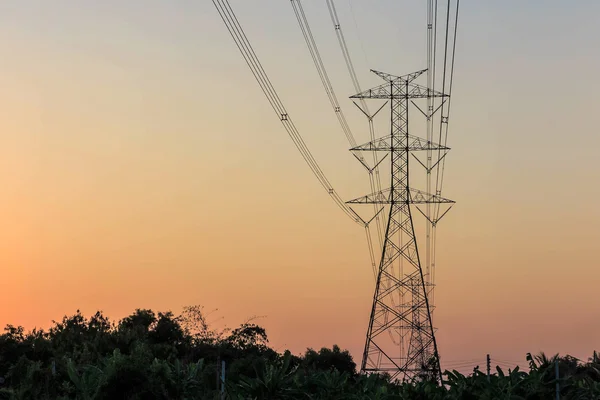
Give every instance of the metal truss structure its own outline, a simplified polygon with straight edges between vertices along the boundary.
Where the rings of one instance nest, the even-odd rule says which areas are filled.
[[[376,285],[367,333],[361,369],[365,373],[378,372],[389,373],[393,379],[409,379],[425,375],[441,383],[440,364],[431,313],[432,307],[428,298],[432,284],[421,264],[411,209],[414,205],[444,203],[451,206],[454,202],[438,195],[425,192],[409,187],[409,162],[412,151],[430,150],[449,151],[447,147],[409,134],[409,108],[412,104],[423,113],[413,100],[439,97],[443,99],[449,96],[413,82],[427,70],[423,70],[403,76],[397,76],[377,71],[372,71],[384,80],[384,84],[354,95],[350,99],[386,99],[390,102],[391,120],[390,135],[350,149],[354,151],[386,151],[390,161],[391,186],[387,189],[348,201],[349,204],[374,204],[389,208],[381,258],[377,274]]]
[[[361,367],[362,372],[389,373],[393,379],[407,379],[424,377],[442,384],[439,357],[432,320],[434,286],[436,227],[441,218],[447,213],[454,202],[442,197],[448,127],[453,78],[458,20],[459,0],[448,1],[446,6],[439,7],[445,17],[445,23],[438,28],[438,1],[427,0],[427,68],[404,76],[398,76],[371,70],[385,82],[364,92],[360,87],[341,28],[333,0],[325,1],[356,93],[351,99],[358,99],[360,104],[354,103],[368,119],[371,142],[361,145],[357,144],[335,94],[319,53],[300,0],[292,0],[291,3],[310,53],[328,98],[351,148],[351,152],[368,171],[372,193],[345,203],[335,190],[312,155],[275,89],[227,0],[213,0],[216,9],[273,110],[315,177],[338,207],[350,218],[365,228],[371,261],[376,277],[376,284]],[[369,111],[365,99],[386,99],[390,104],[391,118],[390,135],[379,138],[375,137],[373,119],[388,103],[383,104],[374,114]],[[409,162],[412,156],[426,171],[426,191],[418,190],[409,186]],[[426,118],[427,140],[409,134],[409,110],[411,106]],[[426,218],[424,261],[420,257],[412,215],[413,208]],[[353,204],[370,204],[375,215],[365,221],[351,208]],[[381,190],[380,172],[383,161],[390,164],[391,183],[389,188]],[[381,257],[378,268],[369,227],[374,222],[380,242]],[[427,86],[416,84],[415,80],[425,73],[427,78]],[[365,151],[373,151],[373,166],[363,156]],[[437,144],[433,140],[436,122],[440,123]],[[422,162],[413,152],[426,152],[426,162]],[[424,109],[416,103],[423,99],[428,103]],[[454,12],[454,24],[450,26],[450,16]],[[436,58],[441,62],[436,74]],[[438,51],[438,39],[443,48]],[[388,209],[387,220],[382,218]],[[380,159],[378,152],[386,152]]]

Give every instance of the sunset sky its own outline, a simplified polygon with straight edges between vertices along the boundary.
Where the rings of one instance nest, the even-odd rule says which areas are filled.
[[[338,343],[360,360],[374,287],[363,230],[341,213],[314,178],[265,99],[210,1],[14,0],[0,3],[0,221],[0,323],[48,328],[53,320],[80,309],[86,316],[100,309],[116,320],[139,308],[179,312],[184,305],[201,304],[213,312],[215,326],[235,326],[255,314],[267,329],[273,348],[299,351]],[[566,353],[583,358],[600,349],[599,253],[600,225],[600,138],[597,119],[600,102],[600,2],[594,0],[461,1],[460,22],[444,195],[458,202],[438,228],[438,259],[435,321],[442,362],[477,359],[524,360],[526,352]],[[229,1],[280,96],[316,159],[338,192],[347,200],[368,193],[368,177],[351,154],[316,73],[289,1]],[[362,87],[380,84],[369,68],[402,75],[425,67],[425,0],[337,0],[336,5]],[[324,1],[306,0],[302,2],[336,92],[360,143],[368,140],[364,118],[347,97],[354,94]],[[385,135],[386,120],[377,125]]]

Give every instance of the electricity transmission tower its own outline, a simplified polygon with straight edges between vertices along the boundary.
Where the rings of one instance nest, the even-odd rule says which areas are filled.
[[[389,207],[389,212],[366,339],[361,368],[363,372],[387,372],[394,378],[407,379],[420,376],[427,376],[441,382],[441,375],[438,353],[431,316],[432,308],[428,296],[433,285],[427,271],[422,268],[411,211],[414,205],[444,203],[450,206],[453,201],[412,188],[409,183],[409,158],[413,151],[448,151],[446,147],[409,134],[409,106],[418,107],[414,100],[421,99],[444,98],[448,95],[414,83],[417,78],[428,70],[423,70],[408,75],[396,76],[376,71],[372,71],[386,82],[380,85],[350,97],[354,99],[386,99],[390,102],[391,119],[390,134],[352,149],[352,151],[379,151],[388,153],[391,167],[391,187],[350,201],[349,204],[375,204],[380,208]],[[428,110],[430,119],[436,111]]]
[[[438,3],[428,0],[427,37],[427,69],[403,76],[396,76],[376,71],[372,71],[385,81],[380,86],[364,91],[360,88],[341,29],[333,0],[327,0],[327,5],[342,52],[357,94],[350,98],[360,100],[362,107],[355,103],[368,118],[371,141],[358,147],[338,102],[318,51],[300,0],[292,0],[291,4],[331,105],[354,152],[370,151],[388,153],[380,159],[373,153],[373,166],[369,166],[362,155],[356,157],[369,172],[372,193],[345,203],[334,189],[310,152],[269,79],[227,0],[213,0],[214,5],[275,113],[317,179],[340,209],[366,230],[372,265],[376,270],[376,284],[361,367],[362,372],[381,372],[390,374],[393,379],[408,379],[416,377],[425,377],[442,383],[439,356],[432,322],[436,225],[455,202],[441,197],[443,181],[450,109],[458,19],[459,0],[455,0],[455,7],[451,7],[452,0],[448,0],[444,15],[446,22],[439,39],[443,44],[441,74],[436,74]],[[385,105],[371,115],[366,105],[366,99],[386,99],[390,104],[391,118],[389,135],[379,138],[374,137],[373,119]],[[426,171],[427,187],[424,192],[410,187],[409,160],[412,155]],[[423,264],[418,249],[412,214],[414,208],[426,218],[426,243]],[[409,134],[409,108],[415,107],[427,120],[427,139]],[[391,185],[388,189],[380,190],[380,163],[387,158],[390,164]],[[381,246],[381,259],[377,269],[369,227],[374,220]],[[371,204],[376,215],[366,222],[348,204]],[[433,143],[434,119],[439,122],[439,144]],[[418,85],[414,81],[427,71],[427,86]],[[425,164],[412,152],[425,151],[428,156]],[[416,104],[421,99],[427,99],[426,112]],[[436,75],[441,75],[441,92],[436,90]],[[455,11],[453,31],[451,35],[450,14]],[[386,226],[381,218],[385,214],[384,210],[388,210]],[[435,185],[432,185],[432,172],[435,168]],[[425,213],[418,205],[425,205]],[[433,152],[437,152],[437,158],[433,159]]]

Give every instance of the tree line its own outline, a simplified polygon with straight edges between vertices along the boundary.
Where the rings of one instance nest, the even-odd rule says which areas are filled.
[[[26,332],[23,327],[7,325],[0,337],[0,400],[45,399],[78,400],[127,399],[151,400],[234,399],[462,399],[514,399],[543,400],[555,398],[557,385],[561,399],[600,399],[600,356],[595,352],[586,362],[567,356],[527,355],[529,371],[521,371],[518,367],[505,371],[498,367],[489,377],[477,368],[468,376],[455,371],[445,371],[443,386],[424,378],[407,382],[392,381],[387,375],[360,375],[349,352],[336,346],[319,350],[309,349],[302,355],[292,355],[288,350],[281,354],[269,347],[266,330],[250,319],[234,329],[215,330],[210,327],[202,306],[189,306],[180,314],[139,309],[119,321],[111,321],[99,311],[88,318],[78,312],[54,322],[48,330],[36,329]],[[555,373],[558,366],[559,380]]]

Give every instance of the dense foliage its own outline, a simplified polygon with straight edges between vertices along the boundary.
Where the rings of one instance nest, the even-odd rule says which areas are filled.
[[[48,331],[36,330],[26,333],[22,327],[7,326],[0,338],[0,399],[77,399],[81,400],[122,399],[381,399],[554,399],[556,384],[554,369],[557,363],[560,371],[559,387],[562,399],[600,399],[600,359],[596,353],[585,364],[571,357],[528,356],[529,371],[497,369],[489,378],[477,369],[467,377],[455,371],[445,371],[443,387],[427,381],[404,383],[391,382],[386,376],[356,374],[356,366],[349,353],[335,346],[317,351],[309,349],[301,356],[278,353],[269,347],[265,330],[250,320],[234,330],[211,331],[201,307],[187,307],[179,317],[169,312],[157,314],[150,310],[140,310],[114,324],[99,312],[88,319],[79,312],[54,323]],[[225,382],[222,386],[220,373],[224,361],[225,365]]]

